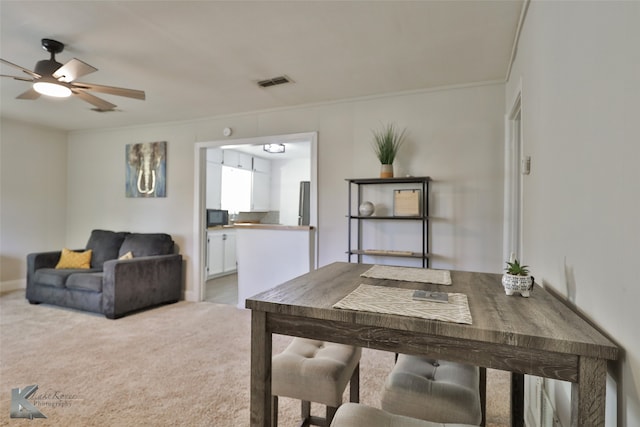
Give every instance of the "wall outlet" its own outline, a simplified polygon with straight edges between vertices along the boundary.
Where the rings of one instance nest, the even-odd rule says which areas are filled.
[[[521,173],[524,175],[529,175],[531,172],[531,158],[530,156],[526,156],[522,158],[521,163]]]

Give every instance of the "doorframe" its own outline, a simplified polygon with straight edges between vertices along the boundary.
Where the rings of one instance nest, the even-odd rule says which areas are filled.
[[[522,86],[520,82],[508,112],[505,116],[505,137],[504,166],[505,170],[504,191],[503,259],[508,260],[513,252],[520,260],[523,255],[523,236],[524,190],[524,180],[521,171],[521,164],[523,157],[524,148],[522,118]]]
[[[318,265],[318,192],[317,161],[317,151],[318,131],[291,134],[263,136],[239,139],[231,139],[197,142],[194,149],[194,180],[193,255],[193,266],[194,286],[192,292],[185,292],[185,300],[198,302],[203,300],[204,286],[206,279],[204,270],[206,250],[206,233],[204,209],[206,201],[206,149],[240,145],[257,145],[273,143],[292,143],[306,141],[310,141],[310,175],[311,179],[310,198],[310,225],[316,230],[314,251],[315,257],[315,265]]]

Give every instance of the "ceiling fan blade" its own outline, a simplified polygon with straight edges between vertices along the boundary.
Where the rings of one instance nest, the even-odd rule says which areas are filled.
[[[100,110],[105,111],[115,109],[116,105],[81,90],[72,90],[73,94],[96,107]]]
[[[16,80],[29,82],[33,82],[35,80],[32,78],[21,77],[17,76],[0,74],[0,77],[7,77],[12,78]]]
[[[32,71],[20,66],[0,58],[0,62],[18,69],[31,76],[34,78],[41,78],[42,76]]]
[[[98,69],[76,58],[73,58],[55,71],[52,76],[60,81],[69,83],[77,78],[96,71]]]
[[[16,99],[23,99],[32,100],[36,99],[40,97],[40,94],[37,92],[32,88],[30,88],[30,89],[17,96]]]
[[[133,98],[143,100],[145,100],[145,92],[140,90],[129,89],[109,86],[99,85],[87,83],[73,82],[72,85],[75,88],[92,91]]]

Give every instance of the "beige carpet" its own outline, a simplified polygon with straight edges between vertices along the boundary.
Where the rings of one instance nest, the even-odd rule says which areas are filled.
[[[180,302],[115,320],[109,320],[101,316],[45,305],[34,306],[27,304],[22,292],[12,292],[0,296],[0,425],[26,425],[27,421],[10,418],[11,389],[36,384],[40,389],[29,399],[48,418],[31,421],[30,426],[196,426],[245,427],[249,425],[250,312],[220,304]],[[378,392],[393,363],[393,354],[364,349],[361,363],[361,402],[373,406],[378,406]],[[504,426],[508,425],[508,374],[490,370],[488,374],[488,426]],[[283,398],[280,407],[280,427],[294,426],[299,412],[298,402]],[[277,335],[274,339],[274,351],[281,351],[291,338]],[[314,406],[313,411],[319,414],[322,408]]]

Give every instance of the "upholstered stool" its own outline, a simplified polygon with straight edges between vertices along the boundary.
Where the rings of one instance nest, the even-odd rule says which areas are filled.
[[[285,350],[272,358],[272,382],[273,412],[272,427],[277,427],[278,396],[302,400],[302,425],[310,425],[329,426],[337,409],[342,403],[342,399],[347,383],[350,383],[350,402],[359,402],[359,363],[361,355],[361,348],[346,345],[295,337]],[[310,411],[311,401],[326,405],[326,418],[311,416]]]
[[[339,408],[330,427],[446,427],[472,427],[468,425],[458,424],[444,424],[421,420],[404,416],[391,414],[382,410],[359,404],[353,403],[346,403]]]
[[[381,407],[387,412],[428,421],[443,423],[460,423],[474,425],[484,425],[484,404],[481,400],[480,390],[481,386],[480,370],[478,367],[445,361],[438,361],[419,356],[413,356],[401,354],[385,383],[381,398]]]

